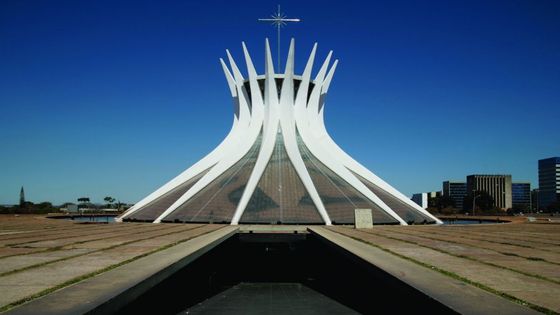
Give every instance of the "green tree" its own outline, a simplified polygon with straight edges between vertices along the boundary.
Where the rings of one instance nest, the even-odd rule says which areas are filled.
[[[84,208],[88,206],[86,205],[90,202],[90,198],[88,197],[81,197],[76,200],[81,204],[77,207],[80,208]]]
[[[439,200],[438,201],[438,205],[437,205],[439,209],[449,208],[453,208],[455,207],[455,203],[454,199],[449,196],[440,196]]]
[[[106,196],[104,199],[105,202],[107,202],[107,207],[110,208],[111,208],[113,203],[115,202],[115,198],[113,198],[110,196]]]
[[[486,211],[493,210],[495,206],[494,199],[492,196],[485,191],[474,191],[465,196],[464,201],[464,210],[468,212],[472,212],[474,210],[472,209],[473,203],[473,198],[476,198],[475,203],[475,211]]]
[[[445,196],[442,195],[431,198],[428,199],[428,207],[431,208],[436,208],[439,210],[441,210],[445,208],[451,208],[455,207],[455,201],[449,196]]]

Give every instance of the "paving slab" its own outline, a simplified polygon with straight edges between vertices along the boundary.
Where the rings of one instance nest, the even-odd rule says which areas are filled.
[[[513,246],[520,249],[525,248],[525,249],[542,251],[551,253],[557,257],[560,257],[560,248],[554,245],[550,245],[536,244],[532,242],[525,242],[519,241],[503,238],[497,239],[490,236],[484,235],[474,235],[468,230],[461,229],[459,230],[439,229],[434,227],[430,230],[426,230],[426,233],[432,234],[435,236],[454,238],[459,237],[469,241],[484,243],[491,243],[500,246],[504,245]],[[549,232],[552,233],[560,233],[558,232]]]
[[[536,223],[496,224],[472,226],[374,226],[372,235],[344,227],[335,227],[333,233],[355,237],[416,261],[433,266],[514,297],[560,313],[560,291],[557,284],[499,267],[501,266],[552,279],[558,280],[560,271],[560,248],[557,244],[560,239],[560,224]],[[0,274],[28,267],[32,268],[0,278],[0,307],[92,272],[96,272],[158,249],[166,247],[199,234],[208,235],[223,227],[219,226],[193,228],[183,224],[120,223],[110,224],[79,224],[71,221],[47,219],[40,216],[10,216],[0,215]],[[251,226],[240,226],[244,233],[305,233],[306,227],[296,226],[255,225]],[[402,259],[376,247],[363,243],[368,248]],[[457,280],[457,290],[466,283]],[[423,266],[418,265],[423,272],[430,270]],[[69,259],[56,261],[75,256]]]
[[[82,314],[91,312],[102,313],[113,313],[143,293],[190,263],[237,232],[237,228],[232,226],[212,226],[215,228],[211,233],[204,234],[179,244],[136,260],[127,264],[55,292],[10,310],[7,314],[36,314],[40,313],[59,314]],[[60,303],[63,299],[66,303]]]
[[[510,271],[502,268],[489,266],[478,262],[445,254],[441,252],[404,242],[349,228],[339,227],[332,227],[332,231],[370,243],[397,254],[440,269],[493,289],[510,295],[521,300],[549,309],[556,312],[560,312],[560,285]]]
[[[52,245],[41,252],[4,258],[0,258],[0,274],[11,271],[57,260],[72,256],[85,254],[86,253],[96,251],[141,239],[145,239],[148,237],[153,237],[176,233],[196,228],[203,225],[177,225],[169,227],[161,226],[159,230],[153,231],[145,232],[135,230],[124,233],[118,233],[114,232],[110,237],[115,239],[109,240],[106,235],[99,240],[92,240],[89,242],[81,241],[83,242],[76,245],[67,245],[62,247],[60,246],[68,243],[66,242],[47,243]]]
[[[482,262],[507,268],[521,272],[536,275],[560,283],[560,266],[542,261],[531,261],[518,256],[506,255],[478,247],[462,245],[415,236],[386,230],[382,231],[371,229],[363,232],[374,234],[380,236],[394,238],[436,250],[445,252],[449,254],[463,257],[467,257]]]
[[[115,226],[106,224],[88,224],[83,227],[79,227],[75,230],[67,231],[69,230],[54,231],[47,235],[36,235],[30,236],[20,239],[11,239],[0,242],[0,246],[5,245],[15,247],[38,247],[51,246],[49,242],[63,241],[74,242],[81,240],[81,238],[91,238],[92,235],[96,235],[100,238],[104,235],[111,233],[120,232],[121,229],[116,229]],[[153,225],[145,225],[139,227],[142,230],[157,230],[162,228],[161,226]],[[121,226],[123,231],[134,230],[139,230],[137,226]]]
[[[76,248],[99,249],[106,248],[112,246],[116,246],[124,243],[131,242],[137,240],[142,240],[151,237],[161,236],[166,234],[180,232],[185,230],[189,230],[193,228],[199,227],[202,225],[181,225],[169,226],[169,227],[160,224],[160,228],[156,230],[137,231],[133,233],[129,233],[122,235],[116,235],[119,233],[114,234],[110,237],[98,240],[93,240],[81,243],[67,245],[63,248]]]
[[[511,245],[494,243],[481,240],[473,240],[464,237],[464,233],[456,233],[452,235],[439,233],[434,229],[428,231],[408,228],[397,230],[390,230],[404,234],[414,235],[433,240],[451,242],[469,246],[492,250],[503,254],[516,255],[533,260],[540,259],[556,264],[560,264],[560,255],[556,253],[540,250],[542,249],[529,248]]]
[[[34,265],[48,262],[49,261],[56,260],[72,256],[89,252],[91,250],[83,249],[65,249],[67,250],[47,251],[25,255],[21,255],[9,257],[0,260],[0,274],[1,274],[18,269],[25,268]]]
[[[535,314],[536,312],[473,286],[467,285],[463,282],[449,277],[399,257],[360,241],[355,240],[342,234],[347,228],[328,229],[321,227],[308,227],[312,232],[339,246],[345,250],[378,267],[411,286],[461,314]],[[352,231],[349,235],[360,236],[359,231]],[[418,250],[412,247],[406,247],[411,251]]]
[[[136,233],[134,238],[124,237],[121,240],[107,243],[105,248],[110,248],[96,251],[65,260],[57,261],[0,277],[0,307],[13,303],[76,278],[89,274],[153,251],[163,246],[170,245],[213,231],[223,226],[217,225],[167,225],[167,229],[142,233]],[[169,237],[175,233],[177,237]],[[84,248],[76,250],[83,252]]]
[[[160,226],[154,229],[148,226],[121,226],[117,229],[110,225],[107,229],[99,230],[90,230],[82,231],[79,233],[67,233],[60,231],[56,237],[52,237],[47,240],[41,239],[16,245],[11,245],[14,247],[38,247],[36,248],[46,247],[63,246],[68,244],[98,240],[125,235],[139,233],[143,233],[150,230],[160,230],[166,228]]]

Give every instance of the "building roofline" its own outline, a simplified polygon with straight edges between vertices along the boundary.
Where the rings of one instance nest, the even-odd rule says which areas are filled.
[[[474,176],[485,176],[490,177],[490,176],[494,177],[501,176],[513,176],[510,174],[469,174],[471,175],[467,175],[467,177]]]

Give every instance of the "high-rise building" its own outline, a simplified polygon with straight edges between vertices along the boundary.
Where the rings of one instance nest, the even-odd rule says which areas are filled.
[[[463,205],[464,199],[467,194],[467,187],[466,182],[462,181],[443,181],[443,196],[447,196],[454,200],[455,208],[458,209],[463,209]]]
[[[528,210],[531,204],[531,186],[530,182],[512,182],[512,207],[524,207]]]
[[[467,176],[467,193],[470,193],[474,191],[483,191],[488,193],[494,200],[494,206],[505,210],[512,207],[512,180],[511,175],[480,175],[471,175]]]
[[[553,203],[560,201],[560,157],[550,157],[552,158],[542,159],[538,161],[539,187],[539,191],[538,196],[540,209],[545,209]]]
[[[353,224],[356,207],[372,209],[374,224],[443,223],[360,164],[341,149],[328,134],[323,117],[326,96],[338,62],[331,63],[331,52],[313,79],[311,75],[316,51],[315,45],[301,75],[294,74],[294,40],[290,44],[285,70],[275,69],[268,41],[265,46],[265,74],[258,75],[244,43],[243,48],[248,77],[244,77],[228,51],[229,66],[221,62],[234,104],[234,119],[230,132],[218,147],[201,160],[136,204],[122,215],[118,220],[136,220],[156,222],[206,222],[238,224]]]

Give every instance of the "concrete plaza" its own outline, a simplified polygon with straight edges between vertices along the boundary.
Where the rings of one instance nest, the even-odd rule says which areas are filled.
[[[341,226],[311,228],[333,232],[339,236],[346,236],[377,251],[381,250],[397,259],[418,265],[428,275],[436,273],[478,288],[542,312],[560,313],[560,225],[552,223],[516,223],[503,224],[428,226],[376,226],[372,229],[362,230]],[[166,250],[185,245],[210,233],[227,228],[223,225],[203,224],[159,224],[139,223],[81,224],[70,221],[49,219],[42,216],[24,215],[20,216],[0,215],[0,310],[5,311],[49,294],[60,289],[73,285]]]

